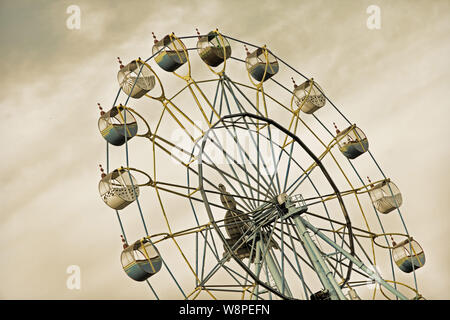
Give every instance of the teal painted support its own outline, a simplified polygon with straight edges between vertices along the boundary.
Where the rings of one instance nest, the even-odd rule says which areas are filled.
[[[385,281],[375,272],[370,269],[362,262],[353,256],[335,243],[319,230],[303,218],[298,215],[298,218],[305,226],[316,234],[322,239],[334,248],[342,253],[345,257],[351,261],[363,271],[378,283],[384,287],[393,294],[397,297],[404,300],[408,300],[408,298],[391,286]]]
[[[271,275],[278,289],[278,291],[289,297],[292,297],[292,294],[289,287],[288,288],[287,282],[283,278],[279,269],[275,261],[270,252],[270,248],[266,248],[263,240],[262,239],[257,242],[256,247],[257,245],[257,250],[262,252],[263,256],[263,260],[265,261]],[[284,287],[284,293],[282,291]]]
[[[332,300],[346,300],[345,296],[342,291],[340,287],[333,276],[333,274],[326,264],[321,253],[313,241],[304,224],[299,214],[294,214],[293,219],[301,240],[307,253],[309,258],[313,264],[314,267],[324,288],[328,290]],[[289,208],[293,210],[298,210],[298,208],[293,207]]]

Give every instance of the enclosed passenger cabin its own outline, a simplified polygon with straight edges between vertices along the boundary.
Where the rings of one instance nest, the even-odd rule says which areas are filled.
[[[421,267],[425,264],[425,255],[423,250],[419,243],[411,237],[398,244],[393,243],[393,256],[394,260],[397,265],[403,272],[407,273],[411,273],[412,271]]]
[[[274,56],[264,47],[256,49],[253,53],[248,53],[246,60],[246,66],[247,70],[252,77],[254,79],[259,82],[265,81],[272,77],[279,71],[279,67],[278,62]]]
[[[298,86],[295,85],[293,93],[294,95],[294,100],[298,108],[305,113],[312,114],[319,109],[325,105],[326,101],[321,89],[318,84],[311,80],[308,80]]]
[[[119,84],[125,94],[126,94],[133,98],[140,98],[155,87],[155,77],[151,69],[144,63],[140,60],[135,60],[124,66],[122,64],[117,76]]]
[[[341,132],[337,128],[336,130],[337,134],[336,139],[338,141],[339,149],[346,158],[350,159],[354,159],[367,151],[368,151],[369,145],[368,140],[362,130],[354,125],[349,127]]]
[[[369,193],[371,200],[377,211],[386,214],[400,207],[402,203],[402,195],[399,189],[390,179],[387,179],[375,185],[372,184]]]
[[[200,57],[207,65],[214,67],[218,66],[231,56],[231,47],[227,39],[219,36],[219,34],[215,31],[211,31],[205,36],[200,36],[197,45],[197,50]]]
[[[144,239],[136,241],[133,245],[127,247],[122,251],[121,258],[121,262],[123,269],[130,278],[137,281],[144,281],[158,272],[159,272],[162,266],[162,260],[160,255],[154,244],[149,240],[144,238]]]
[[[122,168],[116,169],[103,177],[99,183],[99,193],[104,202],[110,207],[117,210],[121,210],[136,200],[139,195],[139,188],[136,180],[127,169]]]
[[[155,38],[155,43],[152,50],[153,54],[155,54],[160,51],[158,55],[154,58],[157,64],[165,71],[172,72],[176,70],[188,61],[187,51],[184,50],[181,40],[175,38],[167,34],[162,40],[158,41]]]
[[[116,146],[123,145],[126,141],[131,139],[137,134],[138,128],[136,120],[132,113],[123,106],[119,105],[114,107],[110,110],[108,112],[102,113],[98,121],[98,127],[101,134],[105,139],[108,142]]]

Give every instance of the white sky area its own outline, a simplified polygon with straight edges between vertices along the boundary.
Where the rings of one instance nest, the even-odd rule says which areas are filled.
[[[416,272],[420,291],[427,299],[448,299],[450,286],[449,221],[449,139],[450,27],[450,1],[424,1],[348,1],[232,1],[1,1],[0,6],[0,31],[2,47],[0,108],[4,119],[0,129],[3,166],[0,189],[0,299],[153,299],[147,284],[131,281],[122,270],[119,259],[121,250],[120,229],[115,212],[105,205],[98,194],[99,163],[105,164],[105,143],[97,128],[98,113],[97,102],[110,109],[118,89],[116,57],[120,56],[125,63],[138,57],[146,58],[151,55],[152,31],[160,38],[165,34],[194,35],[196,26],[203,34],[218,27],[223,34],[256,44],[265,44],[281,58],[306,75],[314,77],[329,97],[351,121],[357,123],[368,136],[372,153],[387,175],[392,178],[402,191],[404,203],[401,209],[409,231],[425,250],[427,263]],[[66,8],[73,3],[81,8],[81,30],[68,30]],[[381,10],[381,30],[369,30],[366,25],[368,5],[377,4]],[[68,290],[66,268],[74,264],[81,268],[81,290]],[[145,214],[162,216],[155,193],[149,191],[142,200]],[[150,147],[131,154],[131,164],[142,164],[152,156]],[[173,290],[169,297],[179,297],[173,285],[164,287],[170,280],[166,274],[154,284],[161,292]],[[169,214],[177,221],[185,214],[191,216],[189,206],[179,207],[172,203]],[[159,224],[147,217],[152,232],[167,232],[158,228]],[[291,88],[290,74],[286,72],[283,82]],[[125,160],[122,153],[115,160],[116,167]],[[128,240],[133,241],[141,237],[135,232]],[[172,163],[160,169],[170,173]],[[138,215],[135,206],[126,213]]]

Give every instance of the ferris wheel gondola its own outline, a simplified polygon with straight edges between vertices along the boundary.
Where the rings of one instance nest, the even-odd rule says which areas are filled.
[[[402,271],[406,273],[410,273],[417,269],[422,267],[425,263],[425,255],[423,250],[419,243],[411,237],[397,244],[393,240],[393,251],[394,259],[396,264]]]
[[[370,178],[369,181],[371,184],[371,189],[369,190],[369,194],[371,198],[373,204],[380,213],[386,214],[400,207],[403,202],[402,195],[399,189],[390,179],[386,179],[375,185],[370,182]]]
[[[131,61],[130,63],[125,66],[122,65],[120,58],[118,58],[120,65],[120,69],[117,76],[118,81],[121,88],[124,92],[126,94],[133,98],[137,99],[142,97],[148,92],[154,88],[155,84],[155,77],[153,73],[144,62],[139,59]]]
[[[338,130],[335,124],[337,134],[336,139],[338,142],[339,149],[343,155],[349,159],[354,159],[358,157],[362,154],[368,151],[369,147],[368,139],[367,138],[361,129],[360,129],[355,125],[350,126],[342,131]]]
[[[258,48],[251,53],[247,51],[247,56],[245,61],[248,73],[250,74],[252,78],[259,82],[263,82],[266,81],[275,75],[279,70],[279,65],[277,59],[269,51],[265,46]]]
[[[144,281],[146,280],[160,271],[162,266],[162,260],[159,253],[154,244],[147,239],[138,240],[130,246],[129,246],[122,237],[124,244],[124,249],[121,255],[121,261],[123,269],[130,278],[136,281]]]
[[[124,144],[126,140],[132,139],[137,133],[138,128],[137,123],[135,118],[129,110],[121,105],[113,107],[110,111],[106,112],[101,111],[101,115],[98,121],[98,127],[104,139],[109,143],[116,146],[119,146]]]
[[[206,64],[212,67],[216,67],[223,63],[226,60],[231,57],[231,47],[227,39],[223,38],[217,31],[213,31],[209,32],[206,36],[202,36],[201,37],[197,29],[197,33],[199,34],[199,39],[197,43],[197,50],[200,57]]]
[[[154,39],[153,53],[156,54],[155,60],[160,67],[164,70],[168,72],[173,72],[176,70],[188,61],[188,54],[186,50],[184,50],[184,44],[180,40],[176,39],[173,34],[167,35],[158,41],[153,33]]]
[[[324,106],[326,102],[326,100],[318,84],[312,79],[310,80],[306,80],[305,82],[298,86],[294,83],[294,89],[293,94],[295,99],[295,103],[298,109],[307,114],[312,114]]]
[[[104,202],[110,207],[116,210],[120,210],[123,209],[135,201],[139,194],[139,188],[136,180],[127,169],[122,168],[118,168],[107,174],[102,173],[102,178],[100,181],[98,186],[100,195]]]

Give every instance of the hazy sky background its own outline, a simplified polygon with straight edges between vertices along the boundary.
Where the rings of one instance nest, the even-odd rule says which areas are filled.
[[[99,176],[97,165],[105,159],[105,144],[97,129],[98,110],[95,103],[100,102],[108,109],[118,89],[116,56],[125,61],[151,55],[152,31],[161,36],[173,31],[178,35],[194,35],[196,26],[204,32],[217,28],[225,34],[257,44],[266,44],[279,56],[307,75],[313,75],[331,98],[352,121],[363,124],[365,133],[370,135],[371,149],[381,166],[402,190],[405,202],[402,208],[409,231],[426,250],[427,265],[418,271],[419,289],[428,299],[448,299],[450,286],[449,223],[449,115],[450,2],[446,0],[424,1],[348,1],[190,1],[0,1],[1,64],[2,70],[0,104],[4,120],[0,130],[4,168],[1,174],[0,199],[0,299],[138,299],[151,297],[148,287],[127,278],[120,266],[120,232],[115,213],[104,205],[97,192]],[[81,266],[82,290],[68,290],[66,268],[70,265]],[[73,3],[81,8],[81,30],[68,30],[66,8]],[[368,30],[366,8],[373,3],[381,8],[381,30]]]

